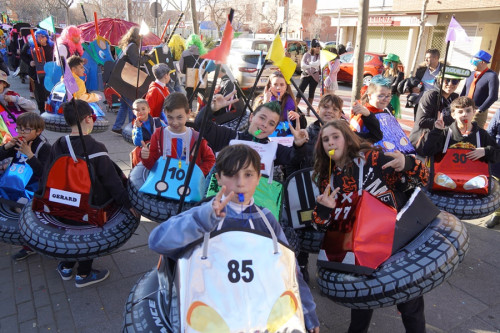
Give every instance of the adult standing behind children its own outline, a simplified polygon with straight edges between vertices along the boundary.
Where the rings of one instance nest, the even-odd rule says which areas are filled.
[[[107,153],[107,149],[103,143],[97,141],[88,134],[92,132],[94,124],[94,116],[93,111],[86,101],[78,100],[62,104],[65,121],[71,128],[71,132],[69,135],[70,142],[76,156],[84,156],[85,152],[83,148],[82,139],[85,143],[86,149],[86,153],[90,155],[95,154],[100,155],[89,160],[93,167],[96,173],[93,185],[92,198],[92,203],[97,206],[102,205],[112,198],[118,205],[123,206],[128,209],[139,219],[139,215],[132,206],[128,198],[128,194],[127,190],[124,186],[121,178]],[[93,260],[79,261],[75,279],[75,285],[78,289],[104,280],[110,275],[108,269],[97,270],[92,268]],[[53,144],[47,166],[50,166],[60,155],[70,155],[68,144],[64,135]],[[63,280],[71,280],[73,273],[73,268],[77,262],[74,261],[62,261],[57,265],[57,270]],[[84,136],[80,137],[78,125],[79,122]]]
[[[404,73],[399,71],[398,67],[400,62],[400,59],[398,55],[390,53],[386,57],[383,61],[384,65],[384,71],[383,76],[391,80],[391,91],[392,97],[390,101],[390,104],[392,108],[393,114],[396,118],[401,118],[400,107],[399,93],[397,89],[398,85],[404,78]]]
[[[327,50],[332,53],[337,54],[336,58],[328,62],[328,63],[323,69],[323,95],[334,94],[338,88],[337,75],[340,70],[340,60],[337,49],[333,47],[329,47]]]
[[[132,27],[121,39],[118,46],[122,49],[122,53],[119,57],[125,57],[126,61],[135,67],[139,66],[140,57],[140,52],[139,48],[140,42],[139,27]],[[122,127],[128,117],[130,123],[133,119],[132,105],[133,101],[123,96],[121,96],[120,106],[118,110],[116,119],[111,131],[121,135],[122,131]]]
[[[197,82],[197,78],[195,78],[196,72],[188,69],[195,69],[199,68],[202,62],[201,56],[207,52],[199,36],[195,34],[191,34],[188,38],[186,42],[186,50],[182,52],[181,57],[179,61],[179,67],[182,73],[186,75],[186,94],[189,99],[194,91],[195,86],[188,86],[188,82]]]
[[[448,126],[453,122],[453,118],[451,117],[450,106],[451,102],[459,96],[455,91],[458,87],[461,78],[450,74],[445,74],[443,79],[442,74],[437,78],[436,85],[433,90],[426,91],[423,95],[418,105],[415,123],[410,133],[409,138],[418,155],[424,156],[422,151],[424,143],[427,139],[428,132],[434,128],[434,124],[438,116],[438,112],[441,112],[445,125]],[[441,81],[443,81],[443,88],[440,96],[439,86],[441,85]],[[438,110],[438,103],[439,97],[441,97],[440,106]]]
[[[73,26],[68,26],[63,29],[60,37],[57,40],[57,63],[60,64],[61,58],[66,59],[72,56],[83,56],[84,51],[82,46],[81,39],[81,31],[79,27]]]
[[[146,93],[145,100],[149,103],[150,113],[152,117],[158,117],[166,123],[167,122],[163,109],[164,102],[167,97],[170,93],[169,89],[167,86],[170,81],[171,68],[167,64],[162,63],[152,66],[153,75],[155,76],[155,81],[150,83],[147,94]]]
[[[310,51],[304,54],[301,61],[301,68],[302,72],[301,77],[301,81],[299,85],[299,89],[304,93],[306,88],[309,87],[308,100],[311,105],[313,104],[315,91],[319,81],[320,73],[320,49],[321,49],[319,41],[316,39],[311,40],[311,47]],[[297,97],[296,104],[300,104],[300,97]],[[307,111],[307,116],[311,115],[309,108]]]
[[[35,59],[37,56],[34,42],[29,39],[29,42],[24,45],[21,51],[21,58],[25,63],[29,64],[29,71],[28,73],[31,79],[34,83],[34,92],[36,103],[41,114],[45,111],[45,103],[50,93],[45,89],[44,82],[44,75],[40,74],[37,74]],[[52,61],[53,57],[53,47],[54,43],[50,40],[48,33],[42,29],[35,30],[35,37],[40,51],[41,59],[41,63],[45,63],[48,61]]]
[[[260,179],[261,161],[259,154],[251,148],[245,145],[239,145],[228,146],[221,150],[217,158],[216,169],[216,176],[218,183],[222,187],[218,195],[210,201],[170,218],[167,222],[163,223],[152,231],[149,238],[149,245],[151,249],[170,258],[177,260],[189,245],[213,231],[234,228],[251,229],[268,235],[274,233],[281,243],[289,244],[281,227],[272,214],[267,208],[260,208],[255,205],[253,196]],[[319,322],[315,310],[316,306],[308,286],[303,280],[299,270],[295,269],[287,269],[287,272],[295,275],[299,286],[300,299],[302,304],[305,325],[308,332],[319,333]],[[256,262],[254,268],[258,274],[267,274],[270,279],[285,279],[287,273],[275,274],[276,267],[265,267]],[[263,248],[252,248],[250,244],[243,244],[238,248],[226,246],[228,253],[236,251],[263,251]],[[242,306],[247,309],[249,300],[237,300]],[[226,271],[214,272],[220,275],[221,279],[228,276]],[[260,279],[256,279],[253,282],[259,290],[264,286],[258,284]],[[218,313],[223,317],[230,314]],[[211,318],[207,317],[204,321],[208,322]],[[215,290],[207,290],[209,294]],[[252,327],[253,331],[260,328]],[[246,323],[242,323],[243,328]]]
[[[474,102],[477,108],[474,118],[480,128],[484,128],[488,114],[488,110],[494,102],[498,100],[499,81],[498,74],[489,68],[488,65],[491,59],[491,55],[485,51],[479,50],[471,60],[474,72],[466,81],[460,96],[466,96],[474,100]]]

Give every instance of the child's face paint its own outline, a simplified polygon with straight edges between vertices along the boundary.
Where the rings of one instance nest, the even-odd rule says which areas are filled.
[[[260,139],[266,138],[267,137],[274,132],[279,122],[279,118],[280,116],[276,113],[264,107],[259,111],[255,114],[250,114],[250,122],[248,132],[253,135]],[[259,134],[255,135],[258,130],[262,131]]]
[[[250,165],[240,170],[232,176],[227,176],[222,172],[220,176],[216,174],[219,186],[226,186],[226,190],[225,195],[228,195],[233,190],[234,194],[231,201],[237,203],[248,205],[250,201],[253,196],[260,179],[260,173],[252,166]],[[243,201],[239,200],[243,197]]]
[[[341,160],[344,154],[345,148],[345,140],[343,134],[339,130],[332,126],[328,126],[323,129],[321,137],[323,147],[325,152],[329,158],[336,162]],[[334,150],[334,154],[330,156],[330,151]]]

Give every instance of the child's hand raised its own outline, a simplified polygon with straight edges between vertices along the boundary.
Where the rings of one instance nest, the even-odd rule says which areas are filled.
[[[445,125],[444,123],[443,116],[442,112],[438,112],[438,117],[436,121],[435,122],[434,127],[441,130],[445,129]]]
[[[467,158],[474,161],[479,159],[485,156],[485,149],[483,148],[477,148],[472,151],[471,151],[466,154]]]
[[[222,94],[217,94],[213,96],[212,107],[212,112],[219,110],[230,105],[239,101],[239,99],[235,98],[236,90],[235,90],[226,96],[220,95]]]
[[[141,141],[141,147],[142,145],[141,154],[141,159],[148,159],[150,155],[150,150],[147,144],[143,141]]]
[[[288,114],[288,119],[292,121],[294,120],[298,120],[299,118],[299,114],[297,112],[293,111],[289,111]]]
[[[222,197],[226,190],[226,186],[222,186],[222,187],[212,202],[212,208],[216,217],[220,218],[225,217],[226,213],[224,211],[225,206],[227,205],[232,198],[234,194],[232,190],[229,194],[223,201]]]
[[[11,139],[11,140],[4,144],[4,149],[7,150],[13,148],[15,145],[16,147],[17,140],[18,142],[19,137],[15,137]]]
[[[358,101],[354,101],[352,104],[352,113],[355,115],[361,114],[363,116],[368,116],[370,115],[370,111],[360,103]]]
[[[324,206],[332,209],[336,207],[336,202],[335,198],[337,194],[340,190],[340,187],[338,187],[333,191],[330,194],[331,185],[329,184],[326,188],[324,192],[318,196],[316,198],[317,203],[318,203]]]
[[[33,157],[34,155],[31,148],[33,141],[32,141],[28,143],[23,139],[18,139],[16,142],[17,147],[15,148],[18,152],[19,151],[25,155],[29,158]]]
[[[393,157],[393,160],[384,164],[381,169],[387,169],[385,168],[392,167],[396,172],[400,172],[404,170],[405,162],[406,162],[405,155],[403,154],[399,151],[396,151],[392,152],[385,152],[384,155],[386,156]]]
[[[141,128],[143,123],[141,122],[143,121],[141,121],[136,118],[135,120],[134,118],[134,127],[136,127]]]
[[[300,121],[296,121],[295,129],[293,126],[291,122],[289,120],[289,127],[291,132],[294,137],[294,141],[295,145],[299,147],[306,143],[309,139],[308,133],[305,129],[301,129],[300,126]]]

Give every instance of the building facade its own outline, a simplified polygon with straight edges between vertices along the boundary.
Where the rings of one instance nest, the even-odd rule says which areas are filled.
[[[498,73],[500,69],[500,0],[429,0],[426,9],[427,18],[420,47],[417,51],[417,43],[420,27],[420,19],[423,1],[391,0],[371,0],[368,25],[366,51],[385,53],[394,53],[399,55],[408,76],[412,69],[415,56],[417,65],[423,61],[426,49],[433,48],[439,49],[443,58],[446,48],[445,38],[448,25],[453,15],[462,26],[470,38],[470,42],[465,43],[451,42],[448,55],[448,63],[457,66],[468,68],[471,57],[480,49],[484,50],[493,55],[491,66]],[[358,15],[358,3],[348,4],[340,0],[318,0],[316,14],[330,17],[331,25],[339,28],[339,42],[345,44],[350,41],[355,43]]]

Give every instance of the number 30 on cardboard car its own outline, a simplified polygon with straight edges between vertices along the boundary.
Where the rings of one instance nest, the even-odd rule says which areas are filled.
[[[431,165],[431,180],[430,188],[434,191],[448,191],[462,193],[476,193],[482,195],[488,195],[491,187],[489,164],[480,160],[472,160],[467,158],[467,154],[476,148],[470,143],[459,142],[447,149],[445,148],[443,152],[434,156]],[[478,147],[480,147],[479,138],[477,138]]]

